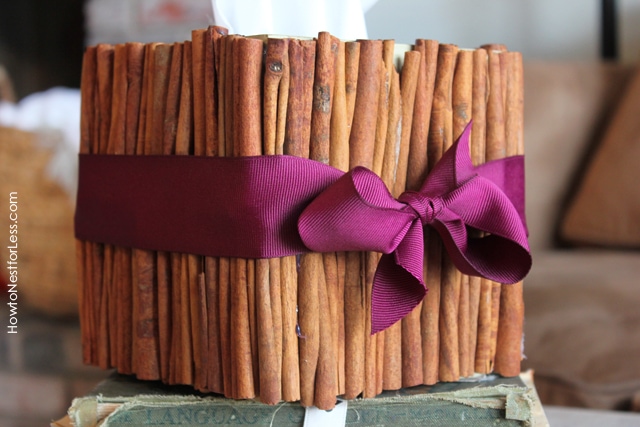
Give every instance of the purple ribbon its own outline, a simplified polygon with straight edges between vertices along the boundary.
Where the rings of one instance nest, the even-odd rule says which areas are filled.
[[[378,251],[383,253],[375,275],[372,297],[372,333],[382,330],[403,317],[423,299],[426,291],[423,279],[424,227],[431,226],[439,233],[454,263],[463,273],[482,276],[501,283],[515,283],[525,277],[531,265],[524,214],[524,173],[522,156],[511,157],[473,167],[469,155],[469,126],[429,175],[420,191],[404,193],[395,201],[379,177],[365,168],[356,168],[345,174],[321,163],[289,156],[264,156],[233,158],[214,158],[187,156],[141,156],[81,155],[75,225],[76,237],[85,240],[144,249],[192,253],[208,256],[226,256],[252,258],[279,257],[305,252],[360,251]],[[469,236],[467,226],[483,231],[488,235],[478,238]]]
[[[468,142],[471,127],[467,127],[457,143],[445,153],[419,191],[407,191],[395,200],[379,177],[365,168],[355,168],[314,199],[301,215],[298,224],[301,237],[307,247],[317,252],[374,250],[383,253],[375,275],[372,294],[372,333],[387,328],[410,312],[424,297],[427,290],[423,279],[424,227],[430,226],[436,229],[456,267],[465,274],[482,276],[498,282],[513,283],[520,281],[529,271],[531,264],[524,215],[523,185],[524,181],[523,158],[518,156],[491,162],[475,167],[471,164]],[[478,238],[469,236],[467,226],[489,233],[486,237]]]

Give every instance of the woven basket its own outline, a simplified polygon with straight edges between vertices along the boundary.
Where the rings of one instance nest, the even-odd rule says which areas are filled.
[[[59,316],[75,315],[77,311],[77,299],[75,265],[75,246],[73,236],[73,218],[74,206],[68,194],[56,183],[47,177],[46,168],[51,156],[50,151],[38,146],[35,134],[7,127],[0,127],[0,193],[4,198],[0,212],[0,227],[7,240],[10,227],[8,194],[12,192],[17,193],[18,203],[18,270],[18,291],[20,308],[32,308],[44,314]],[[9,254],[7,249],[0,251],[0,264],[5,265]],[[4,268],[2,274],[7,278]]]

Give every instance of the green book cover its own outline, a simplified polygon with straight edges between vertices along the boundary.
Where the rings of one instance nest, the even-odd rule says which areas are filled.
[[[252,400],[233,400],[210,394],[197,394],[191,387],[167,386],[157,382],[140,381],[128,376],[114,374],[98,385],[91,395],[75,399],[69,411],[69,416],[76,427],[177,426],[189,427],[218,425],[227,426],[274,426],[283,427],[304,426],[305,410],[299,403],[282,403],[271,406]],[[388,426],[399,427],[434,426],[544,426],[546,421],[528,373],[515,378],[487,377],[474,381],[443,383],[432,386],[420,386],[394,391],[388,391],[373,399],[356,399],[347,402],[346,426]]]

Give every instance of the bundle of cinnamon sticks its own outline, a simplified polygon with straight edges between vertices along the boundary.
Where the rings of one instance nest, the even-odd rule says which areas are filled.
[[[275,259],[220,258],[119,247],[83,241],[77,241],[80,311],[84,362],[146,379],[193,386],[200,391],[219,393],[234,399],[258,398],[266,404],[299,400],[302,405],[331,409],[337,398],[372,397],[389,390],[495,372],[507,376],[519,375],[523,319],[522,284],[506,285],[461,274],[450,261],[436,232],[426,233],[424,275],[429,292],[423,302],[404,319],[381,333],[371,335],[371,289],[380,253],[312,253]],[[224,156],[289,155],[312,159],[345,171],[362,165],[379,175],[396,198],[406,190],[418,190],[427,174],[473,118],[471,149],[474,164],[523,152],[523,87],[521,55],[496,44],[468,50],[430,40],[418,40],[409,51],[392,40],[342,41],[324,31],[314,39],[230,36],[223,27],[193,30],[192,40],[181,43],[135,43],[89,46],[83,58],[81,152],[91,154]]]

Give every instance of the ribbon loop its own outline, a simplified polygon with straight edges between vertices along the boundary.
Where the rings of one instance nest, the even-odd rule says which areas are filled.
[[[422,269],[424,253],[424,226],[432,226],[440,234],[456,267],[466,274],[479,275],[504,283],[515,283],[526,275],[531,265],[522,207],[517,205],[524,200],[502,189],[512,179],[520,181],[524,162],[511,160],[503,162],[497,161],[479,168],[473,167],[469,154],[470,124],[455,144],[446,153],[428,177],[420,191],[407,191],[395,201],[378,176],[369,171],[356,169],[344,176],[313,200],[301,215],[298,223],[301,238],[306,246],[315,251],[352,250],[377,250],[386,254],[379,263],[374,280],[372,296],[372,333],[385,329],[403,317],[419,303],[426,293]],[[467,232],[468,226],[490,234],[482,238],[469,238]]]

